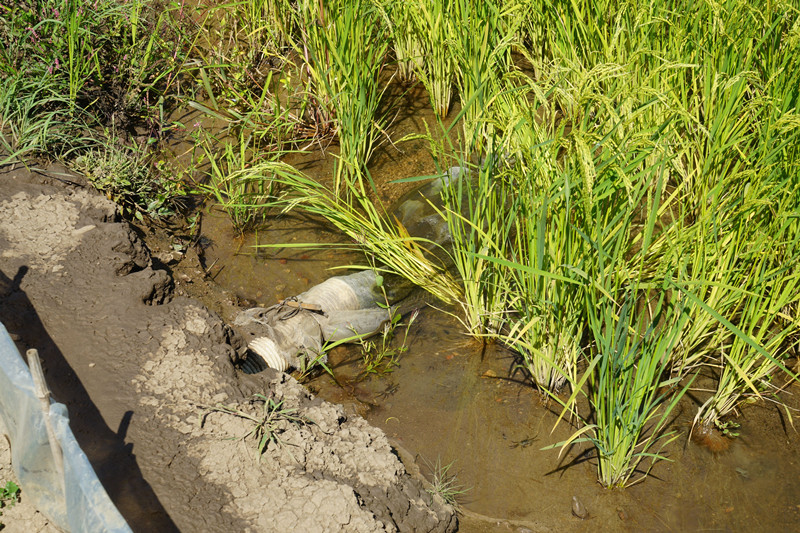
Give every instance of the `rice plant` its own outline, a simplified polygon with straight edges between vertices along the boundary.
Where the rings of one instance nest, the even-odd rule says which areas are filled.
[[[670,376],[671,355],[682,335],[689,317],[686,302],[674,296],[672,276],[668,273],[661,279],[652,277],[652,271],[644,267],[653,238],[666,178],[663,147],[647,141],[649,136],[633,137],[623,146],[601,144],[593,161],[584,161],[595,169],[592,190],[583,189],[590,201],[580,202],[587,210],[581,219],[581,235],[592,250],[580,269],[586,274],[584,311],[592,342],[585,353],[589,363],[579,380],[568,375],[573,394],[566,400],[555,397],[564,407],[564,413],[577,414],[575,400],[579,394],[587,394],[592,409],[590,417],[579,416],[587,423],[563,443],[590,442],[596,450],[599,482],[609,488],[626,486],[643,480],[653,463],[663,458],[653,447],[671,440],[666,430],[671,412],[689,386],[679,387],[682,376]],[[636,224],[634,215],[642,205],[646,206],[643,220]],[[638,469],[642,476],[632,480]],[[642,462],[648,460],[651,466],[643,467]]]
[[[666,302],[664,286],[658,291],[653,309],[649,294],[644,292],[646,312],[637,312],[636,303],[638,287],[634,286],[622,296],[621,306],[617,307],[601,293],[592,291],[586,305],[595,310],[589,313],[589,326],[592,332],[597,352],[591,359],[582,381],[588,379],[594,421],[580,429],[565,444],[584,441],[591,442],[597,451],[598,479],[603,486],[610,488],[629,486],[644,479],[654,463],[664,457],[652,450],[660,440],[662,445],[678,437],[677,433],[664,433],[672,411],[688,387],[672,392],[672,388],[678,385],[680,378],[666,378],[669,368],[669,353],[678,341],[686,316],[679,305]],[[631,480],[643,461],[649,461],[651,465],[640,471],[641,477]]]
[[[416,2],[416,8],[410,11],[413,21],[414,32],[419,38],[421,43],[423,63],[421,68],[417,70],[417,76],[423,83],[429,94],[434,110],[440,118],[446,117],[449,113],[457,68],[457,63],[452,50],[453,33],[458,29],[454,26],[452,14],[453,0],[433,0],[429,2]]]
[[[770,6],[760,9],[732,0],[716,7],[703,3],[698,19],[707,21],[714,31],[706,32],[701,22],[680,27],[683,38],[672,53],[684,54],[686,63],[698,63],[675,78],[680,111],[678,125],[682,132],[680,155],[676,166],[677,188],[683,197],[677,235],[669,237],[674,255],[688,258],[684,296],[694,301],[690,324],[675,358],[682,371],[708,364],[720,380],[711,398],[700,408],[696,422],[723,428],[727,416],[746,395],[760,396],[764,384],[777,369],[786,370],[781,363],[790,331],[796,329],[793,318],[778,309],[791,309],[795,279],[782,265],[793,260],[795,235],[788,231],[796,205],[797,154],[789,148],[798,142],[797,90],[783,84],[790,78],[796,83],[798,74],[786,70],[797,47],[787,36],[788,20]]]
[[[461,289],[434,254],[428,250],[439,245],[423,238],[410,236],[404,227],[395,223],[389,215],[367,198],[361,195],[355,182],[344,182],[352,198],[356,199],[356,205],[341,201],[339,195],[298,172],[284,175],[277,180],[288,192],[274,203],[286,212],[297,208],[326,220],[353,240],[355,249],[361,249],[379,265],[379,270],[385,274],[394,274],[422,288],[446,303],[457,301],[461,295]],[[310,244],[298,244],[297,246],[315,246]]]
[[[495,138],[467,140],[461,137],[462,146],[457,146],[451,139],[451,132],[464,118],[470,107],[476,105],[474,100],[465,105],[447,129],[441,122],[443,140],[436,141],[429,133],[426,137],[439,169],[446,162],[451,161],[456,164],[440,174],[427,194],[434,196],[425,199],[437,216],[441,218],[446,235],[438,239],[446,248],[447,264],[457,276],[461,285],[459,302],[462,312],[457,318],[470,336],[488,342],[498,337],[507,321],[510,296],[509,277],[503,264],[510,253],[518,202],[507,163],[498,151]],[[469,161],[476,158],[481,160],[476,164]]]
[[[313,3],[306,4],[303,17],[306,22],[302,29],[302,41],[296,46],[302,54],[309,79],[309,90],[322,113],[333,122],[339,143],[339,165],[335,174],[334,190],[343,194],[349,192],[343,181],[356,181],[360,194],[366,194],[364,170],[369,162],[386,122],[376,114],[384,91],[378,85],[389,44],[387,33],[383,30],[381,14],[367,0],[343,0],[320,3],[316,9]]]
[[[418,9],[418,2],[401,0],[395,0],[386,3],[382,13],[384,16],[392,38],[394,53],[397,66],[397,75],[400,82],[406,84],[415,81],[423,63],[423,50],[420,36],[416,33],[414,10]]]
[[[444,178],[447,182],[442,189],[442,197],[445,207],[441,215],[447,225],[452,244],[451,256],[454,268],[463,284],[463,296],[460,302],[463,314],[462,322],[468,334],[485,341],[494,339],[499,335],[507,319],[509,289],[506,276],[493,258],[506,258],[511,243],[510,236],[514,228],[515,203],[510,185],[492,153],[482,164],[474,167],[463,163],[457,176],[449,174]]]
[[[583,303],[586,282],[584,274],[587,249],[578,229],[572,222],[579,207],[571,190],[573,177],[567,169],[563,175],[556,168],[545,169],[546,158],[539,157],[540,168],[533,168],[521,183],[522,196],[515,226],[517,260],[521,262],[513,267],[513,307],[516,312],[512,317],[510,330],[502,336],[504,341],[522,355],[524,366],[539,389],[546,392],[558,392],[568,380],[574,382],[582,349],[580,345],[584,330]]]
[[[796,305],[800,288],[796,274],[785,272],[785,267],[775,272],[763,272],[766,265],[762,262],[754,266],[750,274],[758,278],[754,284],[759,293],[742,295],[740,307],[737,311],[739,326],[730,325],[731,335],[716,339],[715,352],[719,354],[716,362],[719,366],[719,375],[716,391],[699,409],[694,422],[711,427],[725,428],[726,419],[743,400],[751,396],[759,398],[764,394],[770,396],[780,388],[771,383],[773,377],[778,370],[788,372],[785,366],[787,343],[791,334],[795,333],[800,325],[800,319],[786,312]]]
[[[496,0],[452,0],[448,15],[452,29],[446,48],[455,61],[456,71],[454,80],[462,106],[466,110],[462,119],[464,131],[463,136],[465,145],[472,148],[492,135],[491,122],[493,101],[502,90],[507,89],[503,82],[516,69],[511,59],[511,50],[516,41],[518,13],[514,8],[508,9],[503,3]]]
[[[794,222],[797,205],[796,195],[790,193],[798,187],[790,177],[787,181],[752,180],[739,190],[743,199],[737,211],[730,210],[730,216],[738,221],[731,234],[734,239],[726,252],[717,251],[718,255],[729,258],[727,268],[719,282],[710,276],[703,276],[694,284],[683,288],[688,298],[696,300],[698,307],[707,318],[697,321],[711,337],[703,347],[703,362],[714,369],[718,377],[716,389],[698,411],[695,422],[711,427],[724,428],[728,422],[727,418],[745,398],[769,395],[776,390],[770,384],[776,372],[781,371],[797,379],[784,365],[787,353],[800,324],[797,317],[798,278],[790,266],[798,261],[798,236]],[[686,359],[698,359],[696,353]],[[762,209],[767,209],[768,215],[762,214]],[[692,274],[706,274],[703,270]]]

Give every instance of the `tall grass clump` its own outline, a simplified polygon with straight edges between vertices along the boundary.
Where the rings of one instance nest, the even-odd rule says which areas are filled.
[[[429,94],[434,110],[440,118],[446,117],[450,109],[457,67],[457,62],[451,49],[455,30],[452,14],[454,0],[433,0],[429,2],[416,2],[416,7],[411,12],[415,34],[420,40],[423,60],[422,65],[417,72],[417,76],[423,83]]]
[[[416,81],[418,73],[422,67],[423,61],[423,50],[420,37],[416,33],[414,24],[415,18],[414,10],[418,9],[419,4],[413,1],[393,0],[384,5],[383,13],[391,35],[397,68],[397,77],[400,82],[406,84]]]
[[[279,77],[274,75],[277,69],[286,66],[291,33],[294,23],[294,10],[287,0],[274,1],[249,0],[245,2],[224,3],[199,10],[200,27],[192,44],[192,60],[185,70],[203,91],[196,95],[202,99],[202,103],[218,111],[233,111],[254,116],[263,113],[262,107],[273,108],[272,98],[263,99],[265,95],[272,96],[276,90]]]
[[[280,192],[273,178],[295,171],[280,160],[303,136],[302,121],[293,108],[298,89],[291,82],[297,68],[288,59],[297,21],[296,6],[286,1],[273,2],[253,1],[226,3],[209,7],[202,12],[202,26],[193,44],[192,53],[196,58],[186,69],[202,90],[188,105],[204,116],[194,124],[195,149],[200,155],[195,157],[193,165],[204,170],[205,178],[200,188],[226,212],[235,228],[242,232],[256,227],[263,223],[272,203]]]
[[[124,172],[116,163],[122,154],[145,151],[153,154],[160,140],[177,127],[166,119],[181,92],[180,74],[192,25],[190,17],[176,5],[155,7],[152,2],[143,0],[124,2],[102,0],[89,4],[75,0],[45,0],[34,2],[16,0],[3,7],[0,19],[0,105],[2,112],[0,140],[6,161],[27,161],[34,157],[60,158],[69,166],[80,167],[81,161],[95,160],[119,167],[121,174],[115,183],[104,182],[116,176],[103,177],[105,190],[117,190],[113,195],[137,206],[128,212],[158,216],[172,211],[184,190],[149,163],[150,155],[144,155],[146,172]],[[134,139],[138,134],[147,140]]]
[[[339,164],[335,173],[334,190],[343,194],[350,192],[343,182],[356,180],[358,194],[365,195],[367,190],[363,182],[366,169],[385,126],[385,121],[377,114],[383,93],[379,81],[389,44],[389,37],[383,26],[383,19],[372,3],[365,0],[338,0],[318,3],[310,2],[303,4],[300,12],[304,22],[301,28],[301,38],[296,47],[302,55],[309,82],[308,89],[325,115],[332,118],[339,144]]]
[[[199,121],[195,125],[195,148],[201,154],[194,157],[193,166],[205,168],[207,178],[199,188],[209,194],[228,215],[237,231],[253,229],[263,222],[271,204],[280,193],[273,180],[273,175],[290,172],[289,166],[279,160],[290,151],[295,138],[297,122],[273,90],[271,71],[262,82],[246,84],[231,82],[220,88],[220,92],[217,96],[211,83],[212,75],[222,77],[224,69],[213,74],[201,72],[201,79],[209,82],[206,90],[207,104],[190,100],[189,105],[202,113],[219,128],[219,133],[213,134],[203,129]]]
[[[163,173],[154,167],[156,163],[146,149],[136,147],[129,148],[118,142],[105,145],[81,146],[80,155],[70,162],[72,169],[84,175],[93,186],[119,205],[123,215],[131,216],[143,221],[145,216],[156,219],[174,215],[181,206],[186,192],[185,186],[169,174]]]
[[[212,196],[219,207],[227,213],[235,229],[241,232],[255,228],[263,222],[270,208],[280,193],[276,177],[295,174],[295,169],[278,159],[283,152],[268,153],[264,155],[252,153],[251,139],[245,137],[246,132],[240,131],[238,137],[215,143],[209,135],[202,144],[203,156],[202,161],[208,162],[208,181],[199,188]],[[213,151],[212,146],[216,144],[222,145],[219,150]]]
[[[76,146],[85,143],[94,144],[94,140],[82,133],[85,125],[84,117],[69,112],[70,103],[67,95],[59,93],[59,85],[51,78],[45,77],[33,79],[19,72],[5,75],[0,83],[0,150],[2,154],[0,164],[22,162],[34,155],[50,154],[67,152]]]
[[[30,6],[20,0],[12,8],[0,34],[0,40],[6,47],[2,58],[4,74],[21,74],[36,79],[51,78],[59,87],[59,92],[68,98],[71,112],[83,112],[97,120],[106,122],[147,118],[163,109],[167,95],[175,96],[171,91],[179,86],[179,75],[192,26],[188,14],[175,5],[157,11],[151,2],[142,0],[121,3],[111,0],[97,1],[90,7],[76,0],[59,1],[46,0]],[[177,29],[183,23],[185,30]]]
[[[466,207],[456,204],[450,210],[462,209],[481,231],[484,241],[454,240],[454,256],[465,255],[467,259],[459,270],[466,286],[473,275],[491,273],[491,282],[476,287],[479,296],[472,298],[464,312],[466,317],[486,315],[495,319],[490,330],[505,343],[520,353],[525,368],[536,385],[544,391],[557,391],[574,372],[580,352],[580,333],[573,328],[580,313],[582,280],[576,282],[570,261],[577,260],[581,250],[574,242],[578,232],[570,233],[574,195],[564,180],[567,174],[557,162],[560,143],[550,135],[555,132],[533,119],[542,101],[534,95],[519,99],[515,122],[497,122],[499,131],[505,133],[505,138],[493,137],[494,151],[485,158],[477,186],[472,184],[475,200]],[[506,109],[492,113],[495,117],[508,117]],[[451,223],[451,231],[455,237],[463,233]],[[528,97],[534,103],[521,104]],[[487,169],[494,172],[485,176]]]
[[[293,30],[292,5],[289,0],[248,0],[241,6],[243,10],[242,17],[234,17],[244,21],[244,32],[249,42],[248,48],[252,54],[260,54],[263,58],[267,58],[276,51],[281,51],[290,44],[290,36]]]

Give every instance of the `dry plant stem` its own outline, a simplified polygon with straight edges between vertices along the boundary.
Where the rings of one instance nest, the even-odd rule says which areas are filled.
[[[67,494],[65,483],[63,453],[50,418],[50,392],[45,381],[38,352],[36,349],[30,349],[26,353],[36,395],[40,401],[41,405],[44,422],[47,433],[54,466],[61,485],[61,491],[65,498]]]

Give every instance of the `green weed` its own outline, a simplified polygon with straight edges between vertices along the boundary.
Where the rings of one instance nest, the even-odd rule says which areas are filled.
[[[418,316],[418,310],[414,310],[406,323],[401,323],[402,317],[399,313],[387,308],[389,318],[378,335],[378,340],[364,339],[360,340],[363,357],[365,374],[376,374],[380,375],[392,372],[398,364],[399,357],[409,349],[407,344],[409,331]],[[394,341],[396,330],[404,327],[403,337],[398,344]]]
[[[440,457],[436,461],[433,465],[428,464],[431,474],[430,486],[426,489],[429,494],[439,496],[448,504],[457,509],[459,508],[458,498],[468,492],[471,488],[465,487],[458,482],[457,475],[451,471],[455,461],[443,465]]]
[[[0,487],[0,518],[2,515],[2,509],[5,507],[13,507],[19,500],[20,489],[18,485],[11,481],[7,481],[4,487]],[[0,529],[3,529],[3,523],[0,521]]]
[[[220,405],[206,408],[207,412],[218,412],[236,416],[245,419],[253,424],[252,428],[241,438],[242,440],[250,438],[256,441],[256,448],[259,453],[259,458],[263,455],[271,443],[282,447],[285,443],[279,436],[286,430],[287,425],[306,425],[314,423],[305,416],[297,414],[297,409],[283,407],[284,400],[277,402],[271,397],[260,394],[255,394],[249,404],[256,408],[248,411],[229,406]]]
[[[165,170],[150,162],[146,152],[135,149],[112,145],[107,145],[87,150],[70,162],[73,168],[84,175],[96,188],[122,207],[123,213],[141,219],[146,216],[156,219],[176,214],[180,199],[188,192],[183,183],[171,177]]]

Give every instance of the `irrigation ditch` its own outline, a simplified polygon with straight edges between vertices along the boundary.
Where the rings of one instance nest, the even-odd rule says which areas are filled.
[[[792,500],[796,463],[791,459],[800,442],[778,404],[752,404],[743,408],[738,438],[716,435],[691,437],[694,415],[707,396],[703,389],[714,383],[708,375],[677,406],[667,430],[679,436],[661,451],[670,460],[656,464],[646,481],[622,490],[609,491],[596,483],[596,464],[589,444],[575,445],[560,457],[558,449],[542,450],[569,438],[575,427],[561,423],[553,430],[562,409],[536,392],[520,366],[519,354],[498,344],[484,344],[465,335],[457,306],[447,307],[417,291],[405,308],[407,318],[415,308],[421,311],[405,337],[401,327],[389,342],[389,351],[398,350],[396,364],[386,372],[366,372],[363,346],[341,346],[328,353],[330,373],[319,371],[303,382],[314,394],[342,406],[349,415],[361,416],[385,432],[409,469],[432,481],[442,466],[451,465],[449,472],[459,507],[459,531],[554,530],[678,530],[709,527],[736,529],[751,527],[756,517],[777,519],[776,527],[788,527],[798,516]],[[263,244],[332,242],[342,235],[310,218],[289,215],[271,220],[269,228],[241,235],[220,206],[210,206],[202,218],[203,272],[208,269],[207,282],[182,285],[232,324],[241,308],[267,306],[304,291],[343,271],[337,268],[359,260],[358,254],[303,247],[257,247]],[[375,172],[376,188],[386,190],[392,186],[388,182],[412,173],[424,174],[434,164],[422,142],[401,154],[378,154],[380,173]],[[310,174],[330,175],[334,160],[311,153],[301,167]],[[415,128],[421,120],[436,120],[428,109],[422,109],[395,124],[398,129]],[[572,515],[573,495],[589,511],[589,523]],[[228,296],[222,301],[237,302],[238,307],[220,306],[219,289]],[[768,502],[752,498],[753,491],[769,492]],[[790,394],[784,398],[792,410],[797,400]],[[775,518],[770,509],[783,508],[787,513]],[[421,91],[407,95],[412,100],[426,96]],[[263,285],[263,279],[279,279],[276,284]],[[157,245],[168,251],[171,240]],[[403,198],[397,191],[388,202]]]

